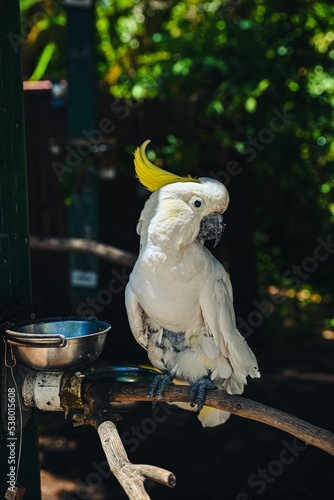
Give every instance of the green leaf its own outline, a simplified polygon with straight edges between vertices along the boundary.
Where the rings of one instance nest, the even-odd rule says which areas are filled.
[[[45,73],[49,63],[56,48],[56,44],[52,42],[49,42],[45,47],[40,57],[36,67],[34,71],[29,80],[34,81],[39,80],[43,77]]]
[[[22,13],[26,13],[24,12],[29,9],[36,4],[38,4],[40,0],[20,0],[20,8]]]
[[[254,113],[256,111],[257,105],[257,100],[254,98],[256,97],[248,97],[245,102],[245,107],[246,111],[250,113]]]
[[[188,75],[188,74],[193,63],[193,62],[190,58],[186,58],[178,61],[174,64],[172,70],[175,76],[176,75],[180,75],[184,76]]]

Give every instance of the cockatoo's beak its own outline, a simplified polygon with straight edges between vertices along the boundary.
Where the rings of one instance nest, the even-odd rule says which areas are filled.
[[[201,221],[200,226],[200,230],[197,237],[203,240],[215,240],[214,247],[216,247],[220,241],[222,236],[223,231],[225,227],[223,216],[221,213],[215,212],[204,217]]]

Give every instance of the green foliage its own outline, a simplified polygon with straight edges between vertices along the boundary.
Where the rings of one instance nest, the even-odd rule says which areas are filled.
[[[49,76],[54,78],[66,76],[67,72],[66,69],[64,47],[64,29],[66,25],[66,17],[62,5],[56,0],[20,0],[21,14],[21,44],[23,67],[23,75],[33,80],[38,80]]]
[[[265,295],[267,286],[278,286],[298,292],[307,285],[322,299],[304,304],[294,296],[287,299],[280,311],[282,322],[291,319],[285,326],[308,324],[310,312],[326,316],[329,311],[321,308],[328,293],[329,259],[323,262],[301,282],[297,290],[291,278],[283,278],[290,266],[302,264],[304,259],[313,255],[317,237],[331,234],[334,220],[334,138],[333,134],[334,92],[334,6],[331,1],[297,0],[289,3],[276,0],[153,0],[100,0],[96,6],[96,24],[98,36],[98,75],[112,94],[118,97],[139,100],[157,98],[189,103],[196,112],[191,136],[176,137],[172,130],[159,154],[159,161],[164,161],[170,169],[192,164],[195,173],[212,159],[217,171],[225,171],[227,162],[232,159],[240,164],[242,171],[232,182],[247,182],[247,202],[251,202],[249,219],[252,226],[258,281]],[[30,71],[36,75],[38,64],[49,76],[66,75],[65,56],[59,36],[65,18],[62,10],[52,8],[52,1],[39,2],[47,7],[45,17],[28,31],[26,51],[35,62]],[[21,0],[24,19],[32,17],[39,4],[32,0]],[[55,56],[42,66],[40,53],[51,43],[55,44]],[[224,158],[217,166],[217,157]]]

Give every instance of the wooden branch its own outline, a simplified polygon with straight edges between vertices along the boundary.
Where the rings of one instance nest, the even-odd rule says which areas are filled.
[[[130,500],[149,500],[149,497],[144,487],[144,480],[150,479],[170,487],[174,487],[176,483],[176,479],[173,473],[155,466],[143,464],[132,464],[129,460],[116,427],[114,423],[110,421],[105,421],[97,428],[109,466],[111,470],[122,486]]]
[[[132,269],[137,257],[134,253],[125,251],[113,246],[90,240],[75,238],[49,238],[30,235],[30,248],[33,250],[37,250],[63,252],[68,252],[89,253],[109,262]]]
[[[303,441],[307,444],[312,445],[334,456],[334,434],[327,430],[313,425],[303,420],[284,412],[255,401],[250,400],[240,396],[230,395],[221,390],[212,390],[207,393],[205,405],[218,409],[224,410],[236,415],[258,421],[276,428],[288,433]],[[109,391],[110,403],[118,402],[155,401],[155,398],[147,398],[146,396],[149,385],[145,385],[136,383],[111,383],[104,380],[99,382],[100,390],[102,385],[109,385]],[[163,397],[158,401],[165,402],[189,402],[189,394],[190,388],[186,386],[180,386],[170,385],[165,391]]]
[[[48,401],[60,399],[55,409],[59,410],[59,405],[66,411],[71,408],[78,409],[84,407],[84,414],[77,414],[73,416],[76,425],[93,425],[97,430],[110,468],[124,489],[130,500],[150,500],[144,488],[144,479],[151,479],[170,487],[175,486],[175,476],[170,472],[160,468],[144,464],[132,464],[129,460],[114,422],[120,418],[113,408],[114,403],[129,403],[149,401],[156,401],[156,398],[147,398],[149,384],[130,382],[116,383],[111,375],[98,379],[92,379],[89,375],[79,374],[80,387],[78,387],[78,373],[64,372],[60,383],[39,384],[31,380],[30,369],[23,387],[23,399],[26,406],[30,407],[35,406],[42,409],[54,411],[53,405],[40,406],[40,402],[46,401],[44,394],[47,388]],[[258,421],[276,428],[288,433],[308,444],[312,445],[334,456],[334,434],[327,430],[320,428],[289,414],[257,402],[235,395],[230,395],[219,389],[207,392],[205,404],[210,407],[227,411],[236,415]],[[170,384],[166,389],[163,396],[159,401],[171,403],[189,403],[190,387]],[[59,374],[55,372],[54,377],[59,378]],[[44,372],[39,372],[42,378]]]
[[[97,431],[111,471],[118,480],[130,500],[151,500],[144,487],[144,483],[147,478],[173,488],[176,483],[176,479],[173,473],[164,469],[158,467],[145,464],[133,464],[129,460],[116,426],[112,420],[116,421],[121,418],[115,411],[110,404],[108,396],[109,394],[110,383],[108,380],[108,384],[103,384],[92,382],[83,385],[85,389],[82,394],[82,398],[84,405],[84,414],[73,414],[74,426],[90,424],[95,427]]]

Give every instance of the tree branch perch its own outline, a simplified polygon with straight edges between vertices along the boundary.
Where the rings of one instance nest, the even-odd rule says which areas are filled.
[[[75,238],[67,238],[43,237],[30,235],[30,248],[33,250],[38,250],[60,252],[69,252],[88,253],[111,263],[126,267],[131,269],[136,261],[137,256],[130,252],[125,251],[113,246],[91,240]]]
[[[104,421],[97,429],[110,469],[123,487],[130,500],[149,500],[149,497],[144,488],[144,483],[145,479],[150,479],[160,483],[166,486],[173,487],[176,482],[174,474],[169,471],[162,469],[158,467],[145,464],[132,464],[129,460],[116,427],[114,423],[110,421]]]
[[[144,483],[147,478],[173,488],[176,483],[176,479],[173,473],[164,469],[158,467],[145,464],[133,464],[129,460],[116,426],[113,421],[117,421],[121,418],[115,411],[110,404],[108,396],[110,385],[108,380],[108,384],[93,383],[85,384],[82,394],[82,400],[84,407],[84,414],[73,414],[74,426],[91,424],[97,431],[111,471],[122,486],[127,495],[130,500],[149,500],[150,498],[145,490]]]
[[[108,375],[96,380],[84,372],[63,372],[61,378],[56,371],[53,376],[48,371],[48,378],[41,372],[26,370],[22,393],[24,404],[28,407],[35,407],[49,411],[58,411],[61,407],[66,413],[70,409],[84,409],[84,413],[78,413],[73,416],[74,425],[92,425],[97,429],[110,469],[123,487],[130,500],[150,500],[144,486],[144,481],[149,478],[172,488],[175,484],[175,476],[170,472],[160,468],[144,464],[132,464],[129,460],[114,422],[122,418],[115,412],[114,403],[154,402],[157,398],[146,398],[150,383],[122,382],[115,382],[113,377]],[[287,413],[241,396],[231,395],[219,389],[207,392],[205,405],[213,408],[224,410],[241,417],[258,421],[286,432],[308,444],[310,444],[334,456],[334,434]],[[190,387],[170,384],[159,401],[170,403],[189,403]]]
[[[213,408],[224,410],[236,415],[258,421],[286,432],[305,442],[334,456],[334,434],[327,430],[320,428],[287,413],[249,399],[240,396],[230,395],[221,390],[212,390],[207,392],[205,404]],[[148,478],[168,486],[173,487],[176,481],[174,474],[158,467],[142,464],[132,464],[129,460],[115,425],[112,421],[94,420],[90,422],[97,429],[110,469],[123,487],[130,500],[150,500],[144,486],[144,480]],[[82,398],[85,403],[85,415],[104,414],[107,418],[113,403],[129,403],[147,401],[156,401],[156,398],[146,398],[149,384],[133,383],[117,383],[105,378],[97,382],[88,378],[83,380],[82,391]],[[159,401],[168,403],[183,402],[189,402],[190,386],[183,386],[169,385]],[[100,404],[103,400],[102,410]]]
[[[221,390],[212,390],[207,392],[206,401],[205,405],[218,409],[224,410],[241,417],[258,421],[281,430],[290,434],[301,440],[307,444],[314,446],[334,456],[334,434],[327,430],[313,425],[297,417],[255,401],[247,399],[241,396],[231,395]],[[156,401],[156,398],[147,398],[146,396],[149,385],[136,383],[111,383],[104,380],[99,382],[99,390],[101,390],[101,386],[109,384],[109,400],[111,404],[117,402],[117,403],[147,401]],[[174,402],[189,402],[189,394],[190,388],[186,386],[180,386],[172,385],[167,387],[162,398],[158,401],[171,403]],[[86,381],[84,385],[96,384],[96,382]]]

